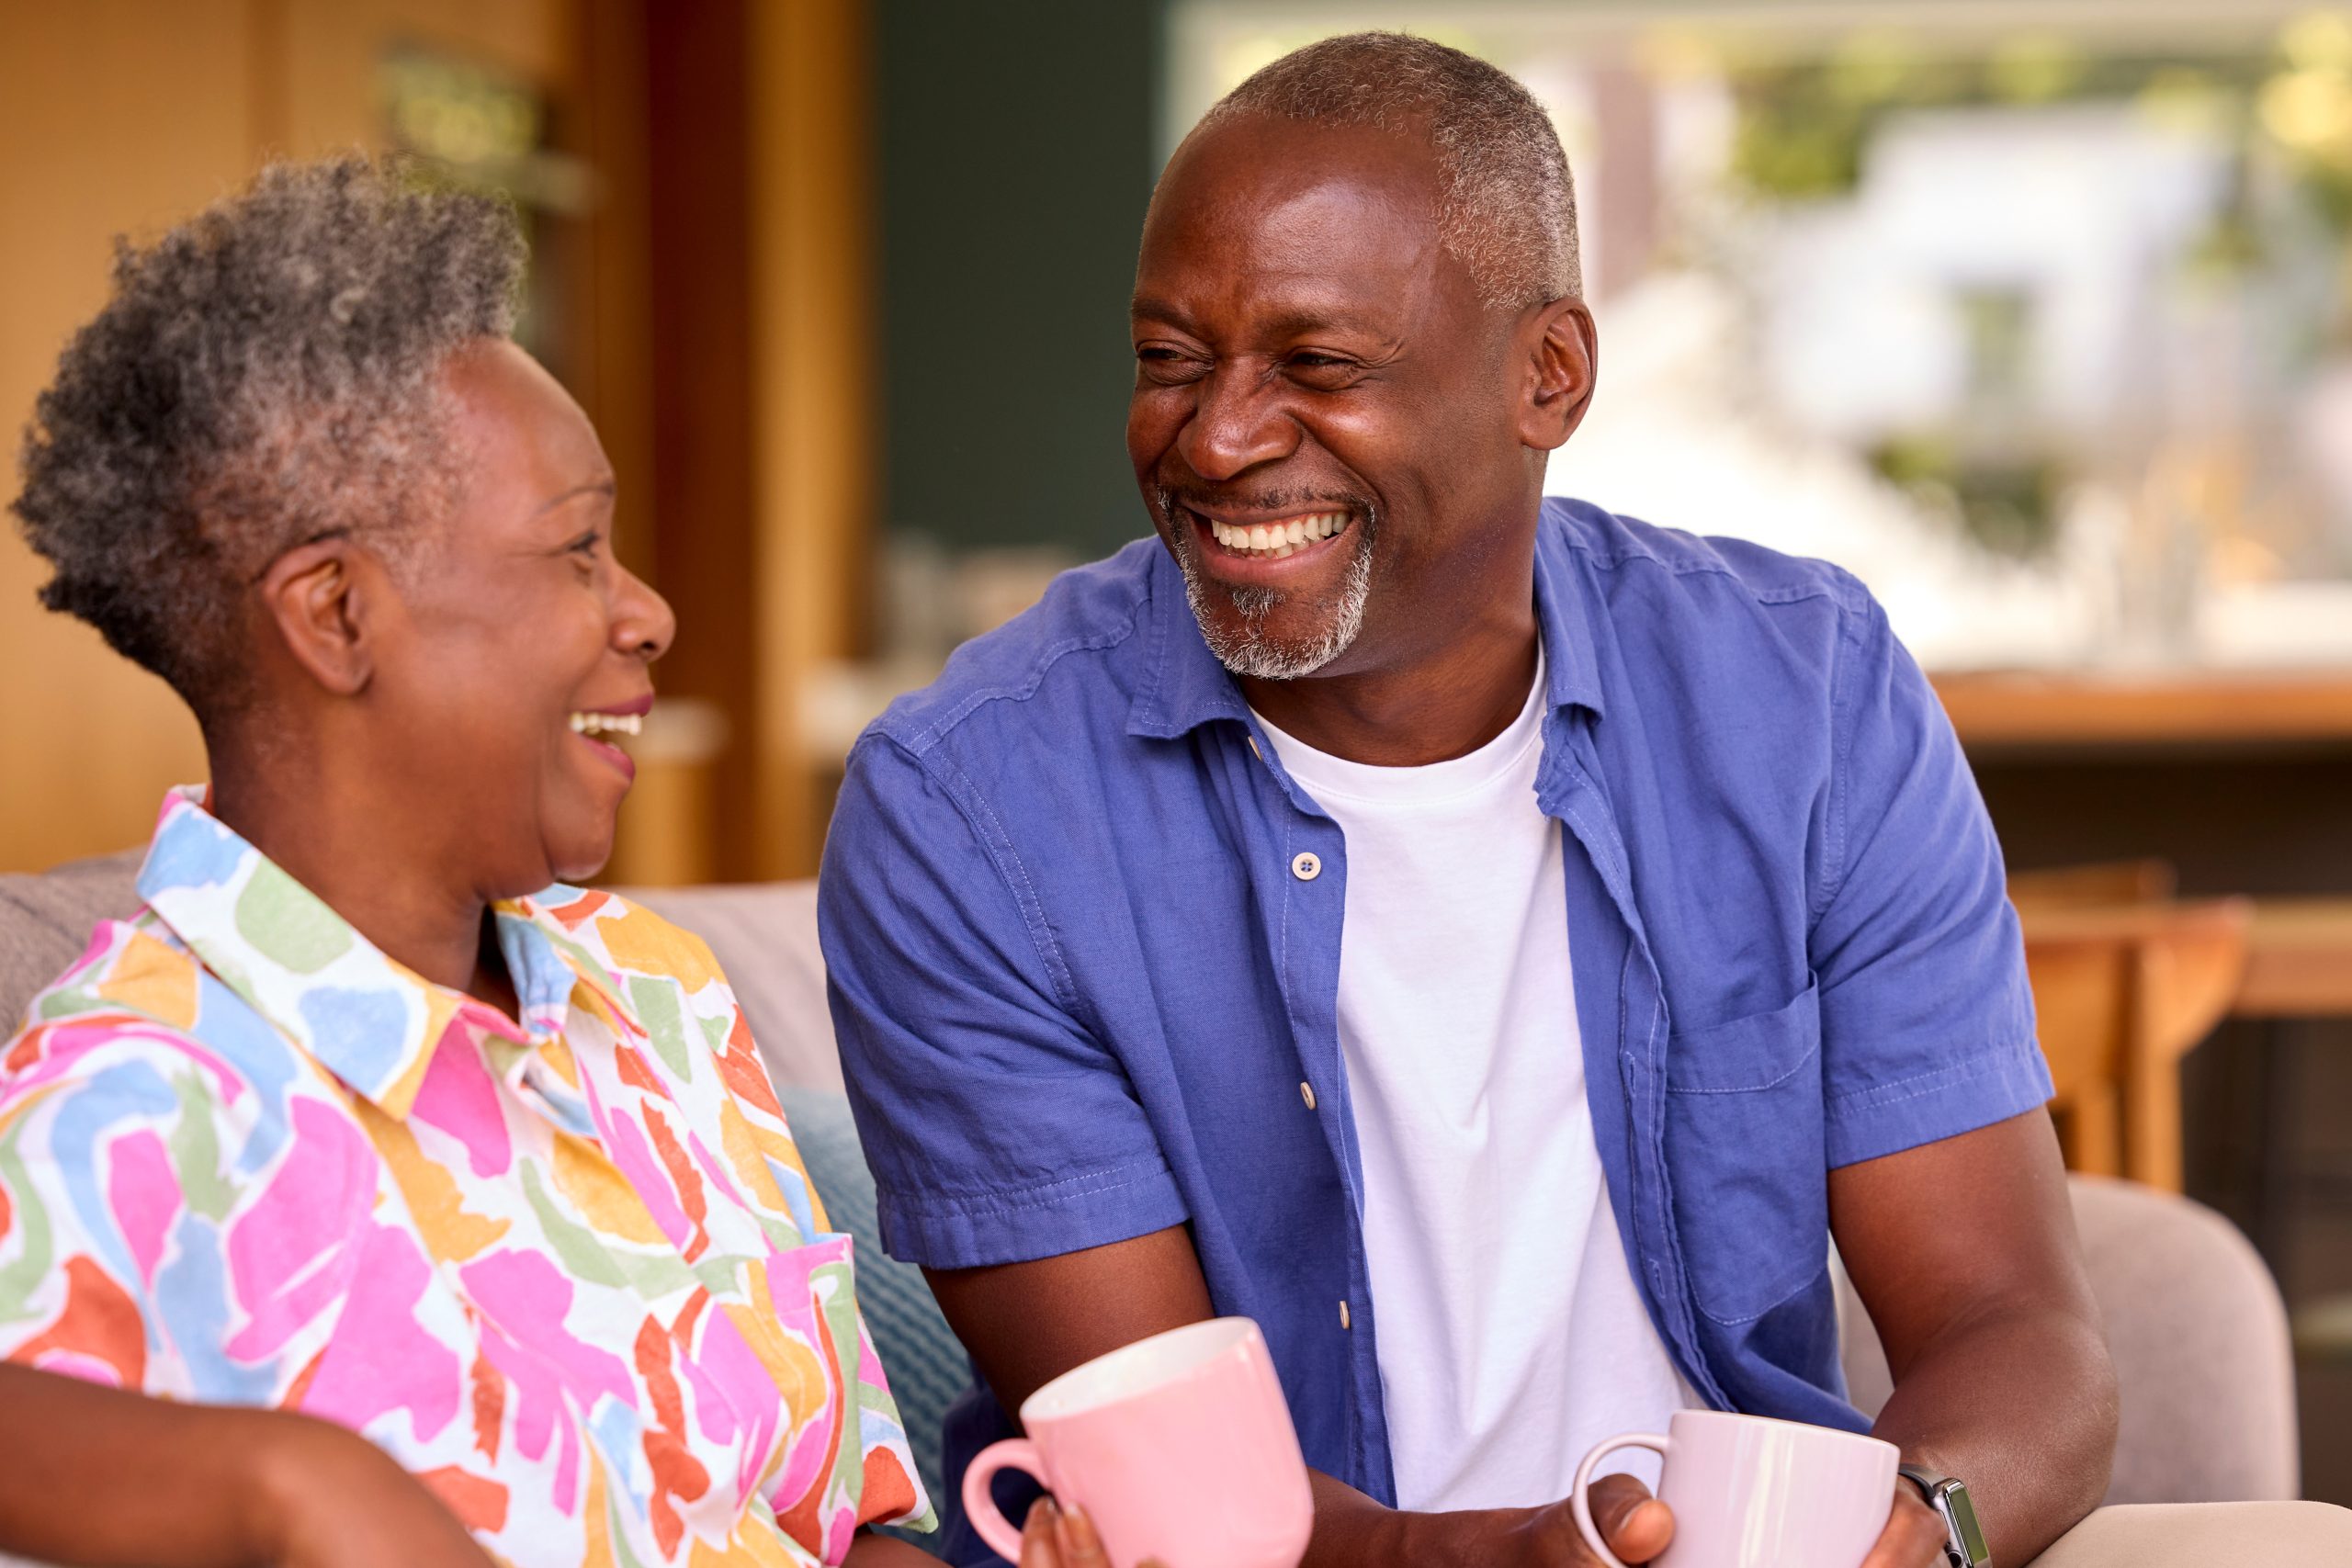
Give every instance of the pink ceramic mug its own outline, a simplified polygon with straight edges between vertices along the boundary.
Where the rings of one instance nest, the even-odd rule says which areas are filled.
[[[1192,1325],[1136,1342],[1067,1372],[1031,1394],[1020,1410],[1028,1438],[999,1441],[975,1458],[962,1483],[965,1508],[983,1540],[1009,1561],[1020,1557],[1020,1533],[994,1505],[989,1484],[1001,1469],[1018,1468],[1038,1477],[1064,1506],[1080,1506],[1093,1521],[1114,1568],[1129,1568],[1152,1558],[1170,1568],[1295,1568],[1309,1539],[1313,1507],[1306,1470],[1269,1352],[1256,1325],[1247,1318],[1224,1318]]]
[[[1604,1545],[1591,1516],[1587,1489],[1597,1466],[1610,1452],[1628,1447],[1654,1450],[1665,1461],[1657,1494],[1674,1512],[1672,1544],[1650,1568],[1858,1568],[1883,1532],[1892,1511],[1900,1458],[1896,1447],[1877,1438],[1819,1427],[1725,1413],[1685,1409],[1670,1417],[1668,1435],[1635,1434],[1611,1438],[1585,1457],[1572,1483],[1573,1511],[1588,1546],[1609,1568],[1624,1568]]]

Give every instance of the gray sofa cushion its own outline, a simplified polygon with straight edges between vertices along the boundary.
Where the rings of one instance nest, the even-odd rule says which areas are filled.
[[[141,905],[134,883],[145,852],[138,848],[112,855],[71,863],[45,874],[0,875],[0,1039],[15,1032],[31,998],[83,953],[98,921],[130,917]]]

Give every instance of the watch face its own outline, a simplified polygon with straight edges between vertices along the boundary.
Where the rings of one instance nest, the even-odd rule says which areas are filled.
[[[1965,1553],[1968,1568],[1975,1568],[1987,1562],[1989,1558],[1973,1507],[1964,1484],[1955,1480],[1946,1483],[1941,1489],[1947,1519],[1959,1540],[1958,1543]]]

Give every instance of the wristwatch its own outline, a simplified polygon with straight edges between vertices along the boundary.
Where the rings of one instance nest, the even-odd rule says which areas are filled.
[[[1941,1518],[1948,1533],[1944,1554],[1951,1568],[1989,1568],[1990,1558],[1966,1485],[1957,1478],[1940,1477],[1919,1466],[1900,1466],[1897,1473],[1918,1488],[1927,1503]]]

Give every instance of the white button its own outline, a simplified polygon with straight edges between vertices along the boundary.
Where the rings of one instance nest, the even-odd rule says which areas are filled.
[[[1311,1111],[1316,1109],[1317,1100],[1310,1083],[1301,1081],[1299,1088],[1305,1106]]]
[[[1347,1330],[1351,1327],[1349,1303],[1343,1299],[1340,1303],[1340,1319],[1342,1329]]]
[[[1295,876],[1301,881],[1311,882],[1318,876],[1321,869],[1320,858],[1311,852],[1301,852],[1293,860],[1291,866]]]

